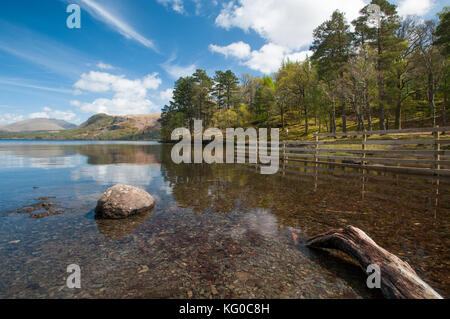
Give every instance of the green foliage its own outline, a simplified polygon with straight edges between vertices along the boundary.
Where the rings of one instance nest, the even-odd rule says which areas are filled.
[[[229,109],[233,108],[239,101],[237,98],[237,94],[239,91],[239,81],[235,74],[230,70],[225,71],[227,72],[217,71],[214,79],[215,85],[212,91],[213,96],[216,98],[217,107],[220,109],[224,108]]]
[[[440,20],[439,24],[436,29],[435,33],[436,37],[435,44],[440,47],[444,55],[448,58],[450,57],[450,7],[445,7],[441,13],[439,14]]]
[[[350,31],[350,27],[346,22],[344,14],[336,10],[332,15],[331,19],[325,22],[313,31],[314,40],[311,49],[314,53],[312,59],[317,65],[318,73],[321,79],[328,79],[342,75],[342,70],[348,61],[352,54],[351,47],[353,37]]]
[[[219,129],[224,129],[235,126],[238,124],[238,115],[236,111],[231,109],[220,109],[214,114],[213,119],[214,127],[221,128]]]
[[[370,4],[379,6],[381,15],[379,23],[373,24],[371,11],[374,7],[368,5],[361,9],[359,17],[353,21],[353,31],[347,22],[344,14],[336,10],[329,19],[314,30],[312,47],[313,57],[301,62],[283,61],[278,71],[271,76],[256,77],[249,74],[241,75],[241,83],[232,71],[216,71],[212,79],[202,70],[198,70],[191,77],[181,78],[176,82],[172,102],[163,108],[162,125],[162,140],[169,140],[172,129],[185,126],[192,130],[193,119],[202,119],[205,127],[278,127],[283,129],[282,138],[298,138],[310,136],[313,132],[360,130],[387,129],[416,126],[430,126],[440,122],[446,126],[449,73],[448,43],[449,35],[449,12],[447,7],[440,15],[440,22],[437,27],[433,22],[410,18],[400,21],[396,6],[385,0],[372,0]]]

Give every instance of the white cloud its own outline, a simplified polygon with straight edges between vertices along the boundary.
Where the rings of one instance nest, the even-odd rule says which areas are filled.
[[[130,80],[121,75],[115,75],[104,72],[90,71],[92,72],[82,74],[80,80],[73,84],[75,88],[92,92],[102,92],[113,91],[121,93],[125,93],[131,90],[135,93],[143,93],[144,90],[149,89],[156,90],[162,82],[160,78],[158,78],[158,73],[154,73],[146,76],[142,79]]]
[[[157,2],[163,5],[167,8],[169,7],[176,12],[180,14],[185,14],[187,13],[184,6],[184,0],[157,0]],[[202,1],[204,0],[190,0],[194,3],[195,7],[195,14],[200,16],[200,12],[202,8]],[[214,6],[218,3],[214,0],[212,3]]]
[[[210,45],[210,49],[214,52],[220,53],[226,56],[226,57],[230,55],[240,60],[241,65],[245,65],[251,69],[267,74],[275,72],[278,70],[283,60],[288,59],[292,61],[303,61],[308,55],[311,56],[313,52],[307,51],[303,51],[297,52],[282,46],[271,43],[264,45],[261,49],[252,51],[251,50],[249,45],[242,42],[237,42],[224,47],[214,45]]]
[[[147,98],[147,90],[157,90],[162,82],[157,73],[150,74],[140,79],[131,80],[126,78],[122,75],[119,76],[103,72],[91,71],[92,72],[82,74],[80,80],[75,83],[74,87],[80,90],[96,93],[113,93],[113,98],[99,98],[90,103],[86,103],[75,100],[71,101],[71,105],[79,107],[82,112],[91,113],[105,113],[113,115],[140,114],[149,113],[152,111],[158,111],[157,106]]]
[[[72,100],[71,102],[70,100],[70,105],[74,106],[79,107],[81,106],[81,102],[80,102],[76,100]]]
[[[399,15],[403,16],[412,15],[416,15],[421,16],[427,14],[430,10],[433,4],[431,0],[403,0],[399,1],[398,11]]]
[[[184,66],[176,64],[172,64],[172,63],[175,59],[175,57],[171,57],[170,59],[161,65],[161,66],[173,79],[177,79],[181,77],[184,77],[192,75],[196,70],[197,68],[195,64],[192,64]]]
[[[179,13],[184,13],[184,9],[183,0],[157,0],[158,3],[162,4],[167,7],[170,6],[175,11]]]
[[[118,18],[97,3],[92,0],[79,0],[85,7],[93,16],[98,18],[106,23],[128,39],[132,39],[136,41],[149,48],[156,50],[155,46],[153,42],[137,32],[131,27],[129,25]]]
[[[227,29],[233,27],[237,27],[247,31],[252,30],[271,43],[288,48],[292,50],[297,50],[312,43],[312,33],[315,28],[331,16],[332,12],[337,9],[346,13],[346,18],[350,21],[359,15],[359,10],[363,8],[365,4],[363,0],[286,0],[282,1],[276,0],[239,0],[229,2],[222,10],[216,19],[216,24]]]
[[[112,115],[142,114],[149,113],[156,110],[156,105],[151,101],[147,99],[143,99],[141,98],[137,99],[117,98],[118,97],[110,99],[104,98],[100,98],[95,100],[91,103],[82,103],[80,107],[80,111],[87,113],[104,113]]]
[[[220,53],[227,57],[231,56],[239,60],[241,65],[245,65],[251,69],[267,74],[277,71],[282,61],[288,59],[295,61],[301,61],[313,54],[308,50],[313,38],[313,30],[330,17],[334,10],[338,9],[346,14],[347,21],[350,22],[359,16],[359,12],[365,5],[365,0],[317,0],[313,1],[307,0],[233,0],[224,6],[215,21],[217,25],[227,29],[234,27],[240,28],[247,32],[254,31],[267,42],[258,50],[251,50],[250,46],[242,41],[233,43],[227,46],[210,45],[209,49],[213,52]]]
[[[23,115],[10,113],[0,113],[0,123],[4,124],[8,124],[24,120],[25,118]]]
[[[114,69],[114,67],[108,64],[104,63],[100,61],[97,65],[98,68],[106,70],[110,70]]]
[[[263,73],[268,73],[275,72],[280,66],[282,61],[285,54],[285,48],[271,43],[270,43],[263,46],[260,50],[252,52],[250,59],[243,63],[254,70],[258,70]]]
[[[308,50],[304,51],[298,52],[294,52],[286,55],[284,58],[285,59],[289,59],[289,60],[294,62],[297,61],[303,61],[307,59],[305,58],[311,57],[313,54],[313,52]]]
[[[173,94],[173,89],[171,88],[165,90],[160,92],[160,94],[159,98],[166,103],[167,103],[172,100]]]
[[[239,59],[243,59],[249,57],[251,52],[251,48],[248,44],[241,41],[230,44],[230,45],[226,46],[219,46],[212,44],[208,48],[213,52],[221,53],[222,54],[226,56],[226,57],[231,56],[235,57]]]
[[[0,77],[0,84],[1,84],[20,87],[26,88],[35,89],[53,92],[60,93],[75,93],[73,90],[61,88],[46,87],[46,86],[30,84],[25,82],[21,79],[1,79]]]
[[[44,107],[41,112],[38,112],[30,114],[29,118],[31,119],[36,118],[40,118],[55,119],[64,120],[69,122],[75,119],[76,118],[76,114],[70,110],[66,111],[59,110],[55,110],[48,107]]]

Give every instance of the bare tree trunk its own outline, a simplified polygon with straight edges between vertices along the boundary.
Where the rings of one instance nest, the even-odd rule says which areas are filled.
[[[395,128],[400,130],[402,128],[401,121],[401,113],[402,101],[401,92],[400,94],[397,98],[396,108],[395,115]]]
[[[378,56],[377,67],[378,83],[379,115],[380,130],[385,130],[384,121],[384,75],[382,69],[381,55],[383,51],[382,48],[380,39],[381,35],[381,29],[382,28],[378,27]]]
[[[360,110],[357,115],[358,117],[358,131],[366,131],[364,120],[364,113],[363,115],[362,110]]]
[[[359,103],[359,118],[361,123],[361,127],[362,131],[366,131],[365,123],[364,112],[364,107],[361,102],[362,101],[359,101],[360,105]]]
[[[446,112],[447,98],[448,90],[444,89],[443,99],[442,108],[442,125],[445,126],[446,126],[447,122],[447,116]],[[444,88],[447,88],[447,80],[445,77],[444,82]]]
[[[362,128],[364,124],[362,118],[361,114],[362,108],[357,106],[357,102],[355,96],[356,95],[352,95],[352,99],[351,102],[353,110],[356,116],[357,122],[357,129],[358,133]]]
[[[372,131],[372,120],[370,106],[370,100],[368,89],[366,85],[365,92],[365,109],[367,117],[368,125],[368,130],[371,131]]]
[[[309,132],[309,123],[308,114],[308,110],[307,106],[304,107],[305,123],[305,136],[307,136]]]
[[[379,90],[378,88],[379,94],[378,92],[379,104],[379,120],[380,130],[385,130],[384,121],[385,121],[384,116],[384,101],[383,103],[384,97],[384,83],[383,76],[381,75],[379,75],[378,84]]]
[[[355,227],[349,226],[344,229],[332,230],[324,234],[316,236],[307,242],[307,246],[317,248],[330,248],[340,250],[348,254],[357,260],[364,271],[371,265],[376,265],[380,268],[381,291],[386,298],[393,299],[442,299],[442,297],[420,278],[408,263],[403,261],[399,258],[376,244],[370,237],[361,230]]]
[[[347,132],[346,113],[346,104],[345,97],[342,97],[342,117],[343,133],[345,133]]]
[[[442,125],[445,126],[446,126],[447,122],[446,110],[447,98],[447,91],[444,92],[444,97],[442,105]]]
[[[432,71],[429,71],[429,91],[428,96],[429,94],[429,101],[432,112],[433,128],[437,127],[436,126],[436,114],[435,95],[435,90],[434,79],[434,75]]]
[[[336,113],[335,108],[335,101],[333,97],[332,104],[332,110],[331,114],[330,123],[331,133],[336,133],[336,126],[335,117]]]

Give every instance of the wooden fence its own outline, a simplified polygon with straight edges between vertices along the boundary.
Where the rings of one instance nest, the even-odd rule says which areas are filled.
[[[282,169],[293,168],[303,168],[307,167],[322,170],[319,165],[327,165],[348,167],[369,170],[393,171],[399,173],[450,177],[450,147],[446,149],[450,142],[450,136],[443,136],[442,132],[450,132],[450,127],[375,131],[339,133],[334,134],[326,133],[315,134],[315,140],[287,141],[281,142],[279,152]],[[237,150],[244,151],[245,147],[237,145]]]
[[[450,146],[450,137],[441,133],[450,131],[450,127],[437,128],[433,129],[415,129],[341,133],[335,134],[315,134],[314,140],[306,141],[285,141],[280,143],[280,168],[278,173],[282,174],[283,178],[308,180],[313,182],[315,192],[322,183],[334,179],[340,183],[341,178],[356,177],[361,181],[361,195],[362,199],[368,196],[381,200],[387,200],[391,198],[384,198],[382,192],[374,191],[371,185],[372,191],[368,189],[369,177],[373,180],[391,181],[391,183],[383,183],[383,188],[394,192],[403,191],[406,184],[409,193],[415,194],[419,197],[426,195],[431,206],[422,205],[426,209],[431,208],[436,218],[441,202],[448,202],[449,195],[447,190],[442,194],[442,188],[448,190],[450,186]],[[245,158],[249,160],[248,145],[237,145],[237,151],[244,152]],[[422,191],[411,189],[410,185],[427,188],[431,186],[431,191],[428,195]],[[260,172],[259,168],[260,164],[249,164],[250,166],[242,168]],[[320,181],[321,174],[326,174],[326,181]],[[398,178],[402,175],[406,175],[413,178]]]
[[[287,141],[280,143],[280,159],[284,168],[289,167],[296,167],[295,162],[309,163],[316,167],[322,164],[338,165],[347,167],[360,168],[371,170],[386,170],[421,175],[426,174],[440,176],[450,176],[450,150],[443,150],[444,145],[450,145],[450,138],[443,138],[442,132],[450,132],[450,127],[434,128],[376,131],[339,133],[334,134],[324,133],[315,134],[315,139],[311,141]]]

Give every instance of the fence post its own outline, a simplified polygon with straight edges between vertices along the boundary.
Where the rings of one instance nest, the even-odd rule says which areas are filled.
[[[315,136],[315,164],[317,168],[318,162],[318,157],[319,153],[318,149],[319,145],[319,137],[316,133]]]
[[[319,148],[318,150],[319,144],[319,137],[317,133],[315,135],[315,153],[314,157],[315,161],[314,178],[314,192],[316,192],[318,187],[318,160]]]
[[[434,148],[435,152],[434,165],[434,169],[438,171],[440,170],[440,135],[439,126],[436,126],[436,128],[433,133],[434,137]],[[439,174],[439,172],[435,172],[435,174]]]
[[[366,164],[365,160],[366,158],[366,148],[367,136],[365,132],[363,132],[362,145],[361,143],[362,149],[362,155],[361,164],[363,168]]]

